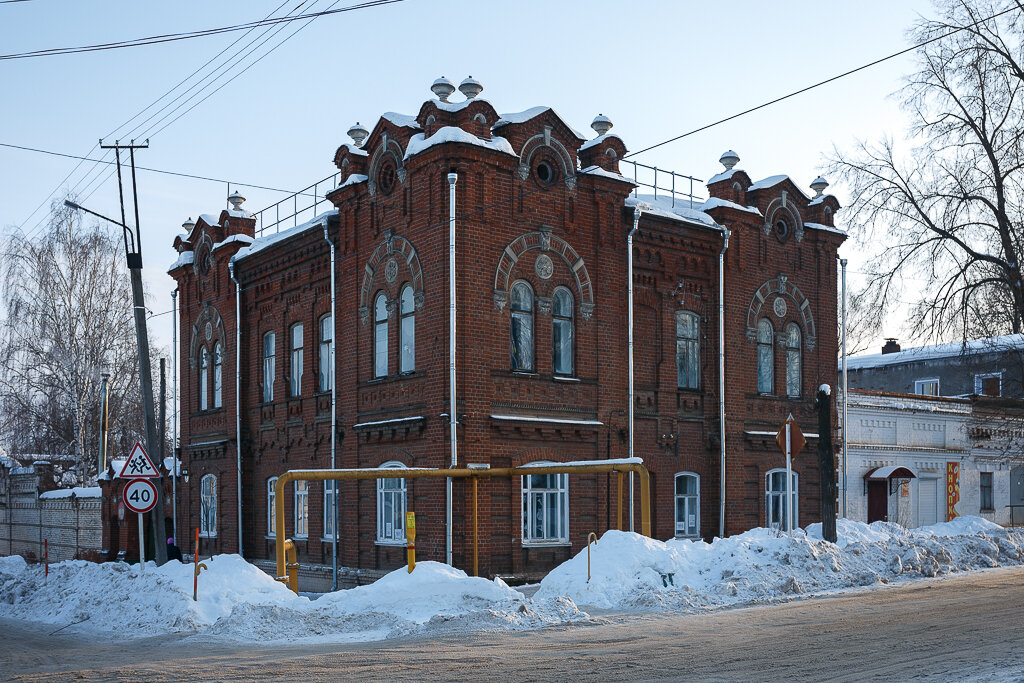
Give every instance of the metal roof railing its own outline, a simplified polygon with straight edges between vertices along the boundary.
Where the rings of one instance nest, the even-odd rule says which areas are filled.
[[[640,187],[652,189],[655,199],[662,195],[670,200],[672,208],[676,207],[677,202],[686,202],[686,206],[690,207],[694,203],[700,203],[704,199],[694,194],[694,185],[704,183],[701,179],[629,160],[621,160],[619,165],[626,164],[632,166],[632,179],[638,187],[633,192],[633,196],[637,196]],[[630,178],[628,171],[621,174]]]
[[[254,215],[257,221],[256,234],[260,236],[271,231],[278,232],[283,228],[294,227],[317,216],[319,208],[330,208],[331,204],[325,197],[326,193],[337,188],[341,176],[340,172],[325,178],[265,208]]]

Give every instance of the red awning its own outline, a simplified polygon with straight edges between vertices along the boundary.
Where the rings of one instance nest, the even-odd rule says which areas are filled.
[[[917,477],[909,468],[901,466],[887,466],[872,469],[865,474],[864,478],[869,481],[884,481],[892,479],[911,479]]]

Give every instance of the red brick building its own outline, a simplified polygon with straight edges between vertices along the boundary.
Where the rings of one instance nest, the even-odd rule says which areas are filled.
[[[456,173],[458,462],[512,467],[530,462],[617,459],[628,455],[627,237],[640,210],[634,242],[635,406],[634,452],[652,472],[653,535],[711,538],[719,533],[720,488],[718,282],[725,227],[731,232],[724,255],[726,534],[780,521],[784,461],[772,436],[789,412],[813,432],[815,388],[834,377],[836,358],[836,251],[845,236],[832,226],[838,203],[818,182],[812,199],[784,175],[753,182],[732,152],[722,156],[726,171],[710,179],[705,203],[631,196],[635,184],[618,173],[626,145],[599,116],[589,142],[546,106],[500,116],[469,82],[465,102],[451,103],[444,83],[414,116],[385,113],[369,132],[356,125],[333,159],[341,172],[339,187],[326,194],[334,209],[299,227],[256,237],[256,217],[239,207],[201,218],[174,242],[180,256],[169,272],[178,282],[180,308],[181,454],[190,481],[180,487],[181,526],[203,528],[203,552],[237,552],[240,508],[244,556],[254,560],[273,558],[272,478],[289,469],[331,467],[331,380],[336,381],[336,467],[446,467],[448,463],[449,173]],[[615,480],[604,474],[482,480],[480,490],[481,574],[529,574],[548,569],[584,545],[588,533],[615,526]],[[339,488],[339,566],[381,571],[405,564],[402,511],[416,511],[418,558],[445,560],[445,487],[438,479],[344,482]],[[305,490],[289,488],[287,537],[296,538],[301,563],[331,565],[329,498],[322,483],[312,481]],[[796,459],[799,525],[819,519],[818,475],[814,456]],[[464,569],[469,562],[468,483],[454,481],[453,561]],[[330,240],[335,246],[336,325],[331,323]]]

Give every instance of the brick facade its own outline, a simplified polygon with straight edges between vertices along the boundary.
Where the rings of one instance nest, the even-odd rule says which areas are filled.
[[[635,451],[652,473],[653,535],[664,538],[674,535],[674,474],[700,474],[700,536],[718,535],[718,259],[725,225],[733,232],[725,258],[727,461],[727,534],[765,524],[765,472],[784,463],[772,438],[759,432],[776,431],[788,412],[814,432],[814,390],[834,376],[836,353],[836,250],[844,235],[830,226],[838,204],[830,195],[809,198],[786,177],[754,184],[744,172],[732,169],[708,184],[711,199],[702,211],[629,196],[635,186],[617,173],[626,146],[614,133],[587,142],[547,107],[501,118],[485,99],[457,103],[427,100],[415,117],[383,116],[361,147],[342,145],[334,156],[343,182],[327,196],[336,209],[301,227],[255,240],[255,219],[239,208],[204,217],[174,242],[181,258],[170,270],[180,290],[182,458],[190,480],[179,489],[182,525],[198,526],[201,477],[214,473],[217,485],[217,535],[203,541],[203,553],[237,551],[235,404],[235,291],[228,265],[232,258],[240,288],[243,554],[254,560],[273,558],[273,539],[268,537],[267,480],[289,469],[330,467],[330,392],[318,391],[320,319],[331,310],[329,247],[324,232],[337,245],[336,282],[337,467],[364,468],[395,462],[411,467],[448,466],[448,172],[457,172],[458,412],[459,461],[502,467],[538,461],[595,460],[627,456],[627,238],[637,207],[642,211],[634,244],[635,326]],[[568,544],[523,544],[520,482],[496,478],[479,483],[481,574],[524,575],[546,571],[615,523],[615,476],[574,474],[569,481]],[[404,565],[404,547],[377,542],[377,484],[369,481],[340,484],[340,565],[371,571]],[[416,512],[418,558],[445,559],[445,494],[441,480],[407,480],[408,509]],[[531,286],[534,364],[527,372],[513,372],[510,356],[512,286],[519,281]],[[675,324],[679,310],[694,312],[698,318],[699,387],[678,389]],[[323,485],[311,482],[308,538],[298,541],[300,562],[330,565],[331,543],[323,541]],[[574,368],[567,375],[554,372],[553,335],[559,289],[571,294]],[[219,342],[223,350],[223,406],[199,410],[198,387],[202,353]],[[467,569],[470,558],[470,484],[455,480],[453,564]],[[800,524],[819,518],[814,439],[793,466],[800,476]],[[758,393],[756,323],[766,316],[773,323],[774,388],[766,394]],[[801,398],[785,398],[785,323],[801,325]],[[400,372],[401,293],[407,284],[414,294],[415,370]],[[383,291],[387,301],[387,373],[375,378],[375,297]],[[303,370],[299,397],[289,397],[290,329],[303,324]],[[274,399],[264,402],[263,337],[276,333]],[[293,494],[289,490],[287,536],[293,537]],[[596,163],[604,167],[600,173],[576,173]]]

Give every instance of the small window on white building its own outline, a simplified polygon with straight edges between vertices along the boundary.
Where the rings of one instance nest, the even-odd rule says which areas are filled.
[[[568,517],[568,474],[547,474],[522,476],[522,512],[523,534],[522,540],[525,544],[567,543],[569,540]]]
[[[920,395],[935,396],[940,396],[940,383],[938,378],[915,380],[915,393]]]
[[[297,538],[308,538],[309,509],[308,502],[308,481],[298,479],[295,483],[294,514],[294,536]]]
[[[405,516],[407,500],[406,478],[384,478],[377,480],[377,542],[384,544],[404,544],[406,540],[405,535]],[[403,463],[393,461],[382,464],[380,468],[404,468]]]
[[[200,524],[199,535],[208,538],[217,537],[217,504],[216,475],[208,474],[201,478],[200,497]]]
[[[695,538],[700,536],[699,485],[699,475],[688,472],[675,474],[675,536],[680,537]]]
[[[788,510],[786,502],[786,469],[773,469],[766,474],[766,524],[767,528],[787,529],[787,520]],[[794,528],[799,526],[798,511],[798,474],[794,471],[792,475],[790,497],[793,511],[793,522]]]

